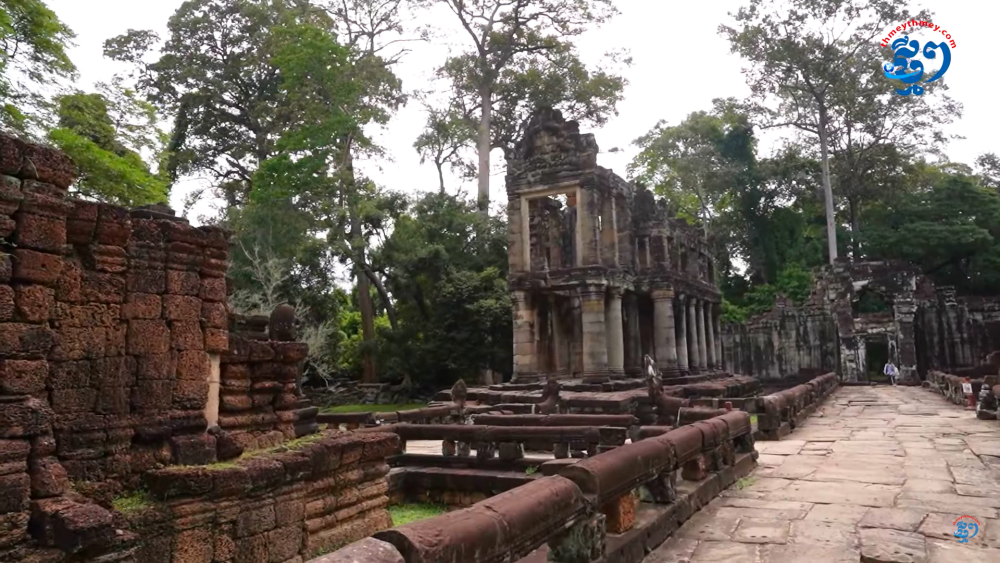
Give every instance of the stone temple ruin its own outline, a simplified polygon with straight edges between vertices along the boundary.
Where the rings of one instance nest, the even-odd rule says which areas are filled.
[[[798,429],[842,383],[858,382],[883,356],[897,359],[907,383],[920,380],[961,404],[964,376],[973,376],[982,418],[996,415],[998,353],[978,361],[998,344],[996,308],[991,300],[958,297],[901,265],[841,263],[819,274],[812,296],[803,308],[780,300],[775,309],[745,325],[721,325],[712,263],[702,234],[674,218],[650,194],[596,165],[595,139],[550,109],[537,112],[507,166],[515,361],[513,382],[468,387],[461,381],[423,408],[397,412],[321,413],[303,397],[298,384],[307,347],[296,340],[292,309],[279,306],[269,318],[234,316],[227,307],[228,232],[214,227],[193,227],[160,205],[132,210],[67,198],[74,166],[58,152],[0,135],[0,560],[36,563],[542,563],[639,563],[660,546],[680,545],[676,535],[715,517],[702,507],[754,510],[758,497],[717,499],[757,466],[759,446]],[[386,507],[398,502],[432,502],[449,508],[443,515],[395,527]],[[791,493],[828,499],[830,484],[807,482]],[[885,412],[876,412],[862,432],[882,432]],[[912,413],[937,407],[907,405]]]
[[[580,134],[576,122],[565,122],[557,112],[543,110],[535,115],[509,161],[507,178],[509,237],[510,288],[515,309],[514,334],[514,382],[521,383],[550,378],[601,381],[641,375],[643,355],[654,357],[661,372],[672,374],[698,373],[721,367],[719,311],[720,294],[714,284],[713,262],[701,231],[671,217],[666,206],[655,201],[650,190],[637,188],[596,164],[598,148],[592,134]]]
[[[744,325],[727,325],[722,328],[723,366],[731,371],[753,375],[764,380],[784,378],[804,370],[820,372],[835,371],[847,382],[868,381],[872,373],[879,374],[884,363],[891,359],[900,369],[900,383],[919,385],[934,371],[965,375],[996,374],[996,366],[987,366],[986,356],[1000,348],[1000,299],[977,296],[958,296],[952,287],[937,287],[911,265],[897,262],[855,262],[839,261],[836,265],[819,270],[810,298],[804,306],[798,307],[781,298],[773,310]]]

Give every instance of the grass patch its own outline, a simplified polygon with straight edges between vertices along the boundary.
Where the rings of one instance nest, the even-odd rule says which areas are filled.
[[[738,490],[742,490],[753,485],[754,481],[754,477],[745,477],[738,480],[735,484],[735,488]]]
[[[752,426],[752,427],[756,427],[758,423],[758,416],[755,414],[751,414],[750,417],[750,422]]]
[[[530,466],[525,469],[526,476],[527,475],[531,475],[535,474],[539,470],[539,466]]]
[[[353,404],[330,407],[325,407],[320,411],[324,413],[343,413],[376,412],[390,412],[419,409],[428,406],[424,403],[406,403],[402,404]]]
[[[145,491],[136,491],[125,496],[120,496],[113,499],[112,504],[113,508],[120,513],[127,514],[143,510],[152,506],[153,502],[149,497]]]
[[[406,503],[389,506],[388,510],[391,516],[394,528],[409,523],[419,521],[434,517],[447,512],[447,508],[443,506],[439,505],[419,503]]]

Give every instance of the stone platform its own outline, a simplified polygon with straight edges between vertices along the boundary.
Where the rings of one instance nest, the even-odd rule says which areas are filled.
[[[974,412],[965,410],[920,387],[842,387],[784,441],[756,443],[760,456],[755,472],[694,515],[673,537],[643,560],[647,563],[728,561],[732,563],[827,562],[951,562],[974,563],[1000,560],[1000,435],[996,422],[976,420]],[[974,516],[982,525],[977,535],[963,545],[954,535],[957,517]]]

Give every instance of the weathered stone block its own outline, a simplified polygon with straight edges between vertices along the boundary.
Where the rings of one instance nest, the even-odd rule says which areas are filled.
[[[95,407],[95,412],[102,414],[115,414],[119,415],[128,413],[130,404],[130,389],[126,387],[110,386],[103,386],[98,389],[98,398]]]
[[[15,323],[0,323],[0,355],[5,355],[9,357],[40,358],[47,356],[55,341],[54,333],[47,326]]]
[[[137,380],[162,380],[174,378],[174,355],[166,351],[166,353],[150,354],[135,357],[135,372]]]
[[[150,411],[167,410],[171,407],[173,400],[173,390],[175,382],[171,380],[143,380],[138,382],[132,390],[130,402],[132,409],[139,411]]]
[[[17,315],[23,322],[40,323],[48,321],[52,315],[55,303],[55,290],[39,285],[16,286],[16,295]]]
[[[0,285],[0,322],[5,322],[13,320],[15,311],[15,292],[13,288],[7,285]]]
[[[181,531],[174,537],[173,554],[173,563],[212,563],[214,555],[213,536],[211,528],[203,527]]]
[[[64,494],[69,486],[68,473],[54,456],[30,460],[30,472],[31,494],[32,498],[45,498],[58,496]]]
[[[262,535],[241,538],[236,540],[236,557],[233,559],[242,563],[269,563],[269,553],[266,536]]]
[[[207,402],[209,389],[209,385],[207,381],[196,381],[185,380],[176,382],[173,392],[173,406],[180,409],[203,409]]]
[[[0,476],[0,514],[23,511],[28,509],[28,500],[30,496],[30,479],[27,474],[21,473],[10,475]]]
[[[47,285],[53,285],[58,279],[61,273],[62,259],[59,255],[45,253],[27,249],[20,248],[13,250],[13,265],[12,280]]]
[[[171,340],[171,348],[175,350],[204,350],[204,335],[199,323],[190,321],[173,321],[170,326]]]
[[[64,220],[57,218],[30,213],[18,213],[17,228],[15,232],[14,242],[20,247],[47,252],[60,252],[67,241],[66,225]]]
[[[98,203],[81,200],[72,200],[73,209],[69,213],[66,223],[67,235],[67,242],[78,245],[86,245],[91,243],[96,225],[99,205]]]
[[[11,259],[11,255],[0,251],[0,283],[8,283],[12,276],[12,269],[13,267]]]
[[[197,297],[177,295],[163,295],[163,312],[166,319],[174,321],[192,321],[196,322],[200,320],[202,308],[202,301]]]
[[[43,360],[0,360],[0,393],[17,395],[22,394],[33,395],[45,390],[49,369],[48,361]]]
[[[31,398],[19,403],[7,403],[0,411],[0,438],[19,438],[49,434],[53,414],[51,409],[46,402]]]
[[[127,348],[129,354],[140,355],[165,354],[169,352],[171,334],[166,322],[159,320],[133,320],[128,323]]]
[[[93,410],[96,404],[97,394],[97,390],[92,388],[79,388],[75,389],[56,389],[51,392],[51,402],[54,412],[62,414],[81,412],[89,412]]]
[[[225,329],[228,328],[228,312],[225,303],[202,302],[201,317],[205,327]]]
[[[186,351],[175,352],[176,356],[176,375],[179,380],[207,381],[210,368],[208,354],[200,350],[184,350]]]
[[[131,235],[132,229],[127,210],[121,207],[102,203],[99,208],[99,214],[94,239],[99,244],[124,247],[127,243]]]
[[[31,143],[24,143],[22,151],[23,163],[19,173],[22,178],[33,179],[52,185],[66,191],[76,178],[74,165],[71,159],[64,153],[56,149]]]
[[[105,356],[107,336],[106,330],[101,327],[82,328],[64,327],[55,332],[55,347],[52,352],[51,358],[57,361],[63,361],[100,358]]]
[[[291,559],[296,556],[302,547],[303,537],[303,529],[302,525],[294,526],[295,525],[273,530],[267,533],[267,538],[269,550],[270,563],[281,563]]]
[[[198,273],[180,270],[166,270],[166,292],[170,294],[188,296],[196,296],[200,293],[201,279]]]
[[[209,328],[204,329],[204,349],[211,353],[223,353],[229,350],[229,333],[225,329]]]
[[[274,504],[268,504],[258,508],[250,509],[243,512],[238,516],[236,523],[236,536],[239,538],[244,538],[273,530],[276,525],[276,518]]]
[[[206,465],[215,462],[217,458],[216,453],[216,440],[214,436],[207,434],[190,436],[179,436],[171,438],[171,442],[174,462],[179,465]]]
[[[636,498],[629,492],[605,504],[602,508],[602,512],[606,518],[606,527],[608,533],[621,534],[633,528],[635,521]]]
[[[154,269],[134,268],[129,270],[126,276],[126,289],[130,292],[154,294],[164,294],[166,287],[166,275],[164,270],[160,269]]]
[[[128,293],[125,302],[121,308],[121,317],[126,320],[141,319],[159,319],[162,315],[162,300],[159,295],[142,293]]]
[[[201,286],[199,295],[203,300],[211,302],[224,302],[227,296],[226,289],[226,284],[224,278],[206,278],[201,279]]]
[[[81,287],[81,293],[84,300],[88,302],[105,303],[122,303],[126,285],[125,279],[120,275],[102,272],[90,271],[84,271],[82,276]]]

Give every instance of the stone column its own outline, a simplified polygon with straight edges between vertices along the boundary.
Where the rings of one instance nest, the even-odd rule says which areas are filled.
[[[626,318],[625,343],[626,349],[626,360],[625,371],[627,376],[642,377],[643,363],[640,331],[639,308],[637,295],[633,292],[627,292],[624,297],[624,303]]]
[[[654,352],[658,368],[662,372],[677,369],[678,365],[677,345],[675,334],[673,303],[674,293],[672,288],[657,288],[652,290],[651,294],[654,306]]]
[[[580,287],[583,360],[583,371],[582,375],[585,381],[603,381],[607,379],[608,373],[608,352],[605,317],[605,287],[600,285]]]
[[[699,346],[699,325],[697,311],[697,299],[693,297],[689,297],[687,305],[687,336],[689,364],[691,371],[698,371],[703,367],[701,364],[701,352]]]
[[[717,304],[712,306],[713,318],[713,325],[715,332],[715,347],[716,367],[719,369],[725,369],[725,364],[723,356],[723,347],[721,326],[720,319],[720,306]]]
[[[609,375],[614,378],[624,378],[624,337],[622,307],[622,289],[617,287],[609,287],[605,302],[605,315],[606,327],[605,331],[607,344],[607,362]]]
[[[686,297],[683,295],[677,295],[678,314],[675,318],[677,322],[676,343],[676,353],[678,361],[678,368],[681,370],[689,370],[687,332]]]
[[[512,291],[512,297],[514,318],[513,323],[514,369],[513,382],[535,381],[538,377],[537,370],[535,334],[535,313],[534,304],[530,302],[530,296],[524,291]]]
[[[717,355],[716,344],[715,323],[713,317],[714,304],[706,302],[704,305],[704,313],[706,325],[707,353],[707,364],[710,369],[718,369],[720,363]]]
[[[695,312],[697,325],[698,341],[698,353],[699,363],[698,365],[701,370],[706,370],[708,366],[708,358],[707,347],[706,328],[704,310],[704,301],[700,299],[695,302]]]

